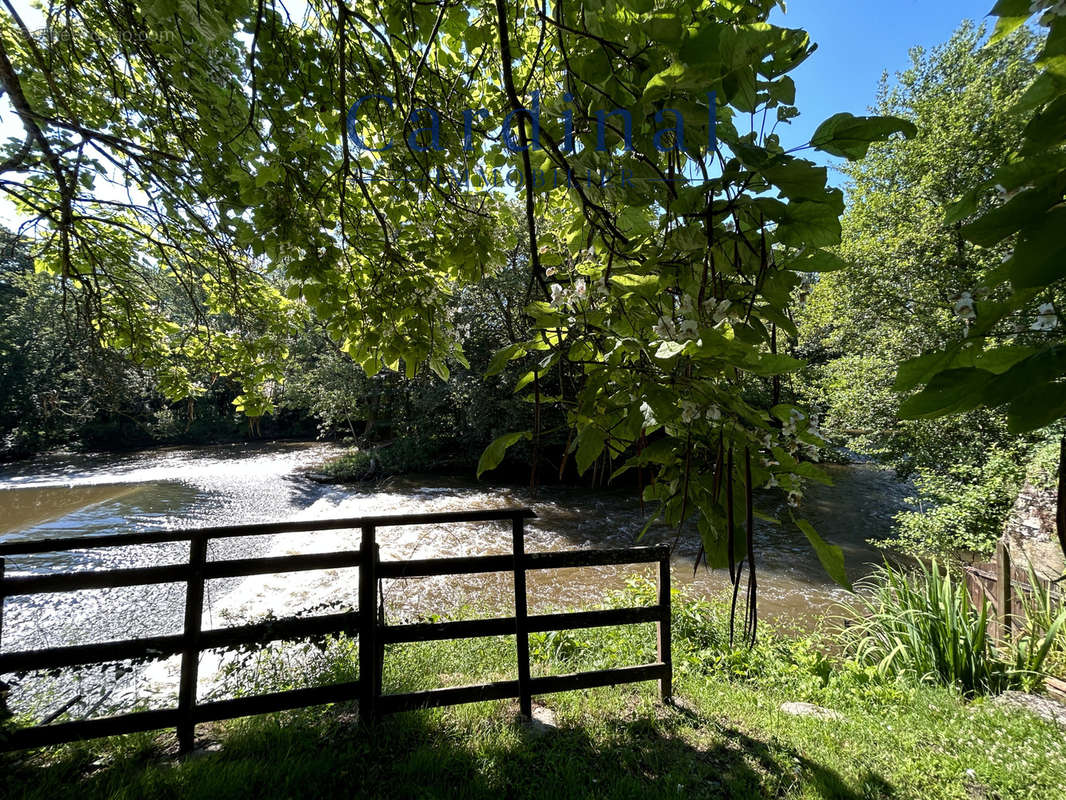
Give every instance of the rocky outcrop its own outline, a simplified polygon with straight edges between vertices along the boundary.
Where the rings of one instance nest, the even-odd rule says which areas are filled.
[[[1055,520],[1057,496],[1056,488],[1042,489],[1032,485],[1026,485],[1019,494],[1012,511],[1005,524],[1004,537],[1013,564],[1022,569],[1030,562],[1037,574],[1047,579],[1059,578],[1066,570],[1066,561],[1057,537]]]

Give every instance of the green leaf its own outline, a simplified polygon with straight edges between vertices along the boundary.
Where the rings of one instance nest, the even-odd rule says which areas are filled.
[[[653,15],[646,24],[645,29],[649,38],[658,42],[672,44],[680,41],[683,31],[682,21],[676,13],[663,13]]]
[[[1055,345],[1039,351],[1030,357],[1023,360],[998,376],[984,388],[980,399],[983,404],[993,408],[1016,400],[1030,391],[1035,391],[1060,380],[1066,373],[1066,347]]]
[[[789,203],[779,218],[775,236],[778,242],[792,247],[825,247],[840,244],[842,231],[840,217],[844,210],[843,194],[837,188],[828,192],[828,202],[802,201],[794,201]]]
[[[1054,383],[1040,386],[1027,392],[1008,406],[1008,424],[1010,432],[1018,434],[1025,433],[1047,426],[1066,416],[1066,383]]]
[[[896,391],[905,391],[926,383],[937,373],[949,368],[954,362],[958,354],[958,345],[943,351],[927,353],[900,363],[897,369],[897,374],[892,388]]]
[[[1066,275],[1066,237],[1062,236],[1066,228],[1066,208],[1060,207],[1044,215],[1033,225],[1023,230],[1014,253],[1007,268],[1007,272],[1013,285],[1019,289],[1045,287]]]
[[[929,382],[925,390],[909,398],[902,404],[899,414],[902,419],[913,419],[934,418],[953,413],[971,410],[981,404],[981,393],[996,377],[994,373],[974,368],[947,369],[935,375]]]
[[[1032,14],[1031,7],[1031,0],[999,0],[989,14],[1000,18],[987,46],[990,47],[1008,36],[1024,24]]]
[[[652,227],[645,210],[632,206],[628,206],[618,215],[618,226],[623,232],[629,236],[646,236],[652,234]]]
[[[827,486],[833,485],[833,481],[829,474],[811,462],[799,462],[793,470],[792,473],[810,479]]]
[[[526,355],[526,350],[522,344],[513,344],[500,350],[495,353],[485,373],[486,377],[498,374],[504,370],[510,361]]]
[[[1066,97],[1060,96],[1052,102],[1043,110],[1034,116],[1027,126],[1024,132],[1026,139],[1025,151],[1043,155],[1045,151],[1052,148],[1066,138]]]
[[[450,375],[450,371],[446,364],[440,359],[432,358],[429,362],[430,369],[443,381],[447,381]]]
[[[768,376],[798,371],[806,367],[806,362],[784,354],[752,353],[743,368],[747,371],[757,375]]]
[[[1007,345],[980,353],[973,361],[973,366],[997,374],[1001,374],[1007,371],[1020,362],[1034,355],[1039,352],[1037,348],[1019,345]]]
[[[796,200],[812,200],[825,202],[829,199],[826,188],[827,180],[827,168],[817,166],[812,162],[799,159],[793,159],[785,163],[769,166],[759,170],[764,178],[778,188],[783,196]]]
[[[532,440],[532,433],[528,431],[504,434],[496,439],[485,449],[480,458],[477,469],[478,478],[485,472],[496,468],[502,461],[507,449],[521,440]]]
[[[605,433],[597,427],[589,425],[585,427],[578,436],[578,444],[575,456],[576,465],[580,474],[584,474],[603,451],[605,443]]]
[[[798,519],[793,516],[792,518],[797,527],[802,531],[810,543],[827,574],[839,585],[849,591],[855,592],[846,574],[843,552],[840,547],[828,543],[820,537],[811,524],[804,520]]]
[[[998,243],[1008,236],[1017,232],[1052,206],[1060,201],[1062,193],[1061,187],[1054,184],[1047,184],[1040,187],[1020,193],[1005,203],[988,212],[975,222],[962,227],[960,231],[963,237],[976,244],[986,247],[990,247]]]
[[[797,272],[810,273],[818,273],[838,271],[849,266],[848,262],[836,254],[829,251],[819,249],[804,254],[798,258],[794,259],[788,264],[788,268]]]
[[[873,142],[888,140],[894,133],[903,133],[906,138],[913,138],[917,133],[917,127],[911,122],[901,118],[889,116],[871,117],[857,117],[849,113],[840,113],[831,117],[820,125],[811,140],[811,145],[824,152],[854,160],[864,158]]]
[[[664,341],[655,353],[655,358],[666,360],[680,355],[685,349],[686,343],[670,341]]]

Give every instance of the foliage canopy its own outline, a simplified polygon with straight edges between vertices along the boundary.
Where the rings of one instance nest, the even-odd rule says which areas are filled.
[[[778,485],[796,502],[803,479],[827,480],[810,460],[822,440],[810,415],[781,398],[781,378],[802,366],[781,345],[797,333],[789,309],[801,274],[836,268],[843,194],[826,185],[826,170],[786,149],[779,131],[797,114],[791,71],[815,51],[808,33],[768,23],[774,0],[553,3],[358,2],[311,0],[297,18],[281,2],[158,0],[135,4],[101,0],[50,4],[45,32],[34,34],[14,11],[0,22],[0,78],[26,134],[3,149],[3,188],[30,220],[38,265],[78,289],[104,342],[159,370],[172,398],[201,393],[200,374],[227,374],[245,387],[237,405],[253,418],[269,410],[291,330],[309,312],[368,375],[386,367],[415,375],[424,365],[444,378],[451,363],[464,363],[447,300],[462,286],[498,269],[522,232],[528,242],[528,306],[533,335],[501,352],[490,373],[515,358],[529,361],[519,385],[534,405],[532,429],[511,433],[488,448],[479,469],[491,469],[511,442],[530,440],[537,466],[543,405],[561,407],[578,469],[651,470],[644,494],[672,526],[695,515],[711,565],[754,564],[752,491]],[[809,146],[854,160],[895,133],[915,135],[912,122],[839,113],[820,125]],[[498,170],[518,176],[512,192],[473,191],[443,174]],[[844,582],[841,553],[801,526],[832,575]],[[157,286],[162,274],[196,312],[182,315]],[[353,102],[373,94],[380,101],[359,106],[358,129],[348,119]],[[575,148],[558,128],[572,114]],[[358,146],[388,140],[396,145],[376,152]],[[560,186],[540,175],[582,176]],[[464,121],[463,108],[487,111]]]

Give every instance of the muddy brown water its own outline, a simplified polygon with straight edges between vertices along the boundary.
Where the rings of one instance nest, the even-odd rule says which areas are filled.
[[[155,450],[118,457],[51,456],[0,470],[0,541],[25,541],[53,537],[79,539],[107,533],[281,520],[530,506],[538,516],[527,524],[527,551],[628,546],[634,544],[646,520],[634,495],[625,491],[542,488],[533,496],[527,488],[495,486],[460,477],[412,476],[371,486],[341,487],[315,484],[300,473],[338,451],[332,445],[286,443]],[[177,584],[9,599],[5,606],[2,647],[9,650],[180,632],[185,588]],[[811,485],[801,512],[827,540],[843,548],[850,578],[862,577],[883,555],[867,541],[885,537],[908,489],[889,472],[868,464],[828,465],[834,486]],[[761,615],[807,626],[847,594],[830,581],[801,533],[791,526],[758,522],[757,537]],[[356,606],[357,580],[354,569],[209,582],[204,627],[220,626],[270,613],[281,616],[325,603]],[[513,594],[510,576],[491,575],[386,581],[383,587],[388,620],[396,621],[468,607],[507,610]],[[490,523],[381,529],[378,534],[384,560],[510,552],[510,529]],[[621,566],[534,572],[529,575],[530,610],[603,607],[605,592],[622,587],[628,576],[652,570]],[[7,574],[133,566],[183,561],[187,546],[123,547],[8,558]],[[358,545],[355,533],[331,532],[214,541],[210,558],[321,551]],[[654,525],[640,543],[674,542],[673,581],[701,595],[720,596],[729,588],[725,572],[692,567],[698,547],[695,537]],[[106,698],[113,705],[139,698],[137,685],[116,696],[114,685],[73,686],[62,681],[28,682],[12,695],[16,706],[48,709],[81,692]],[[172,670],[154,675],[155,682],[173,679]],[[788,518],[784,508],[772,507],[767,511]]]

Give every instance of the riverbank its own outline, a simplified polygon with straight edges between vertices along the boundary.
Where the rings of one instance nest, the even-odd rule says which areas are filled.
[[[173,758],[173,734],[133,736],[6,759],[8,796],[32,798],[156,797],[211,798],[229,797],[652,798],[704,797],[847,798],[1058,798],[1066,781],[1066,746],[1060,726],[988,698],[966,699],[954,689],[878,677],[877,671],[846,658],[823,655],[821,633],[794,639],[767,633],[755,649],[730,648],[723,610],[713,605],[678,603],[674,616],[676,705],[662,705],[651,684],[557,694],[538,698],[537,724],[521,722],[511,701],[392,716],[367,729],[359,728],[353,706],[336,706],[250,719],[200,730],[206,750],[182,763]],[[502,638],[389,647],[386,659],[385,689],[400,691],[489,680],[514,673],[514,640]],[[537,673],[559,672],[640,662],[655,652],[651,626],[634,627],[534,636],[530,645]],[[356,678],[357,647],[341,639],[296,669],[285,651],[257,657],[255,673],[234,671],[229,678],[251,692]],[[783,704],[806,702],[826,710],[817,716],[788,714]]]

